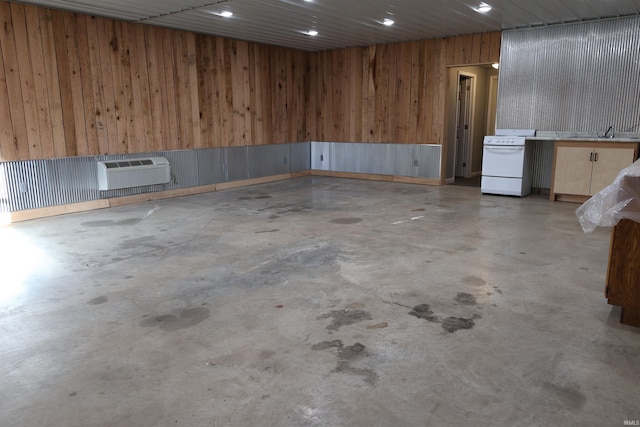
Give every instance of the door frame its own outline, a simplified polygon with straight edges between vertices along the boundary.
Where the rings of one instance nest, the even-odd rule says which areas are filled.
[[[456,70],[456,87],[459,88],[462,78],[469,79],[470,81],[469,112],[469,123],[468,134],[470,139],[463,152],[463,162],[467,165],[464,170],[463,178],[467,178],[471,176],[471,168],[473,141],[475,114],[476,85],[477,81],[477,74],[465,71]],[[453,146],[454,150],[454,162],[453,166],[454,170],[453,175],[453,182],[455,181],[456,173],[456,167],[458,152],[458,140],[457,135],[454,135],[455,139]],[[460,118],[459,115],[460,111],[459,106],[458,90],[456,88],[456,111],[455,129],[457,130]]]

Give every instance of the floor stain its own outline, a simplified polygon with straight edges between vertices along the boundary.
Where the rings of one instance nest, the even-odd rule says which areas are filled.
[[[100,296],[87,301],[87,304],[94,305],[104,304],[104,303],[108,302],[108,297],[106,296]]]
[[[263,199],[269,199],[273,197],[269,195],[262,195],[254,197],[254,199],[258,200]]]
[[[422,304],[413,308],[413,309],[409,314],[418,318],[424,319],[433,323],[439,323],[446,332],[453,333],[461,329],[472,329],[475,325],[474,319],[478,319],[482,316],[474,314],[472,319],[453,317],[442,318],[434,314],[434,313],[428,304]]]
[[[140,223],[142,220],[142,218],[128,218],[130,219],[125,219],[117,221],[113,220],[109,220],[91,221],[82,223],[81,225],[89,227],[106,227],[110,226],[129,225],[134,225]]]
[[[332,340],[318,343],[312,346],[312,350],[324,350],[332,348],[337,348],[337,352],[338,362],[334,372],[341,373],[345,373],[363,377],[363,380],[369,385],[374,386],[377,384],[378,374],[370,368],[358,368],[351,365],[351,362],[367,356],[366,347],[360,343],[355,343],[354,345],[345,347],[341,340]]]
[[[493,288],[497,293],[501,294],[503,293],[501,289],[497,286],[493,286]]]
[[[581,409],[585,404],[587,399],[583,393],[576,387],[563,386],[549,382],[544,382],[543,386],[551,396],[562,402],[565,405],[574,409]]]
[[[361,310],[335,310],[317,317],[317,320],[331,318],[333,319],[330,325],[325,328],[328,330],[333,331],[337,331],[340,327],[357,323],[367,320],[372,320],[372,316],[369,312]]]
[[[343,342],[340,340],[335,340],[331,341],[326,341],[315,344],[312,347],[313,350],[324,350],[330,348],[339,348],[339,349],[343,348]]]
[[[409,314],[414,316],[418,318],[424,319],[430,322],[439,322],[439,318],[433,312],[428,304],[422,304],[415,307]]]
[[[279,229],[271,229],[273,230],[256,231],[255,234],[261,234],[270,233],[274,233],[280,231]]]
[[[335,224],[343,224],[341,225],[356,224],[362,222],[362,218],[354,218],[346,217],[344,218],[335,218],[330,220],[329,222]]]
[[[473,306],[477,305],[476,297],[473,295],[469,293],[459,292],[454,299],[454,303],[455,302],[462,305],[469,306]]]
[[[410,211],[415,212],[423,212],[427,210],[424,208],[416,208],[418,209],[413,209]]]
[[[466,284],[474,286],[482,286],[486,284],[485,280],[479,277],[475,276],[467,276],[463,278],[462,278],[461,282],[465,284]]]
[[[281,217],[278,215],[273,214],[269,216],[268,219],[277,219]]]
[[[347,305],[344,307],[347,309],[360,309],[365,308],[365,304],[361,303],[351,303]]]
[[[136,238],[123,240],[119,245],[122,249],[131,249],[136,248],[140,246],[147,246],[153,248],[160,248],[160,246],[149,243],[157,238],[152,235],[147,236],[143,236]]]
[[[196,325],[209,318],[210,312],[208,309],[200,307],[181,310],[177,315],[168,314],[145,318],[139,325],[143,327],[152,327],[157,326],[165,332],[171,332],[191,327]]]
[[[366,329],[382,329],[388,327],[388,323],[386,322],[382,322],[380,323],[379,323],[371,325],[367,325]]]
[[[442,328],[449,333],[453,333],[461,329],[472,329],[476,323],[471,319],[460,318],[454,317],[448,317],[442,320]]]

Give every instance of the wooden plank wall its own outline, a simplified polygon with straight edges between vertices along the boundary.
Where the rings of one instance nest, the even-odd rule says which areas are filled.
[[[499,59],[500,32],[312,53],[70,13],[0,0],[0,161],[23,160],[77,156],[294,142],[307,140],[361,142],[442,143],[445,132],[444,115],[447,66],[493,62]]]
[[[25,160],[60,157],[294,142],[305,140],[305,100],[307,57],[305,52],[105,19],[13,3],[0,0],[0,161]]]
[[[499,62],[501,32],[493,32],[446,38],[310,53],[310,101],[307,106],[307,139],[321,141],[337,141],[387,143],[444,143],[445,130],[445,99],[447,83],[447,67]]]

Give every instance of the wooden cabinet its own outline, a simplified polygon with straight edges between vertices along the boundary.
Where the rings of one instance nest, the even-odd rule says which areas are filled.
[[[607,277],[607,284],[605,294],[610,304],[622,307],[621,323],[640,327],[640,224],[628,219],[622,219],[612,230]]]
[[[638,143],[630,142],[601,142],[579,141],[558,141],[555,145],[555,150],[552,183],[550,193],[551,200],[559,200],[579,202],[583,202],[613,182],[619,171],[633,163],[637,156]]]

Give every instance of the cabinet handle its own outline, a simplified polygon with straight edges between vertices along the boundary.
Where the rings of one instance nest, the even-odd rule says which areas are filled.
[[[598,153],[596,152],[594,157],[594,161],[597,162],[598,160]]]
[[[593,162],[594,153],[592,151],[590,154],[590,161]]]

